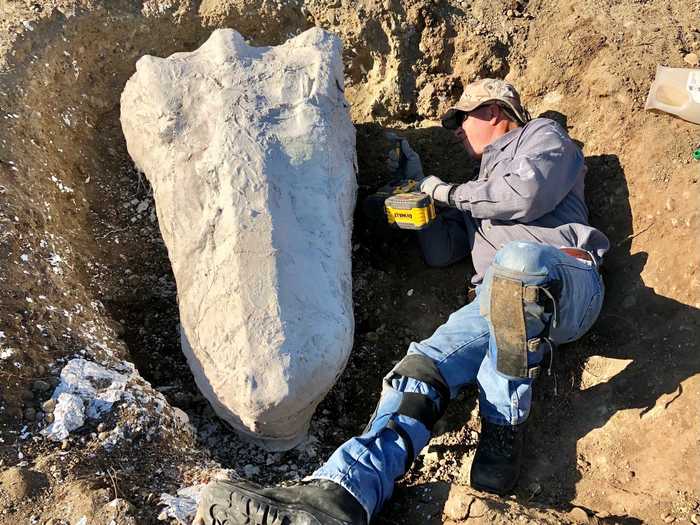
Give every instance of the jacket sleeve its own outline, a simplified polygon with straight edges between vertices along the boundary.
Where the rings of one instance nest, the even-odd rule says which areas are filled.
[[[515,156],[511,160],[498,163],[485,180],[470,181],[457,187],[454,196],[455,206],[463,210],[471,212],[472,216],[479,219],[514,220],[525,223],[533,221],[552,211],[573,188],[577,180],[586,171],[583,155],[577,146],[560,131],[550,129],[539,130],[531,136],[529,141],[519,146]]]

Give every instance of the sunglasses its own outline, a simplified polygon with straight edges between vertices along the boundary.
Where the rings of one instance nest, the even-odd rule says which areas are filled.
[[[454,116],[455,128],[456,129],[460,128],[468,116],[468,112],[461,111],[457,110]],[[505,115],[511,120],[518,122],[522,122],[520,118],[516,117],[511,108],[503,104],[497,103],[498,106]],[[478,109],[483,106],[479,106],[474,110]]]
[[[456,125],[455,129],[459,128],[463,125],[462,124],[467,117],[469,113],[462,111],[457,111],[454,116],[454,120]]]

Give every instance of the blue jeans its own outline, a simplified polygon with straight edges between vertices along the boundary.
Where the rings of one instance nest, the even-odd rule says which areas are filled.
[[[594,265],[567,255],[556,248],[536,243],[515,241],[508,244],[497,253],[493,264],[485,275],[483,284],[478,287],[476,300],[456,311],[429,339],[409,345],[408,354],[422,354],[434,362],[450,389],[450,394],[453,399],[462,387],[475,381],[479,388],[479,406],[482,417],[497,424],[519,424],[527,419],[531,406],[532,379],[517,379],[502,375],[495,366],[498,351],[489,321],[480,312],[480,305],[484,300],[488,306],[490,282],[494,271],[514,276],[530,285],[545,285],[555,280],[560,282],[556,328],[550,328],[550,338],[556,344],[572,341],[582,336],[594,323],[602,306],[604,291],[602,280]],[[395,430],[386,427],[391,419],[409,436],[416,455],[428,442],[432,434],[419,420],[395,413],[404,392],[417,392],[426,395],[439,407],[441,400],[436,389],[423,382],[389,373],[390,387],[385,389],[367,430],[360,436],[351,438],[335,451],[326,463],[311,475],[309,479],[328,479],[346,488],[363,505],[370,520],[392,494],[394,482],[405,473],[407,448]],[[535,307],[525,312],[527,337],[531,338],[541,333],[551,314]],[[529,353],[529,366],[534,366],[543,358],[544,350]]]

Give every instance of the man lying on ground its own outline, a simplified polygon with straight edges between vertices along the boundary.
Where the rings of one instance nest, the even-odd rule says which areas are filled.
[[[468,85],[459,101],[443,118],[443,127],[451,129],[473,158],[482,160],[478,179],[455,186],[434,176],[424,177],[419,157],[403,139],[406,177],[420,180],[420,189],[444,207],[435,222],[417,235],[427,264],[442,267],[471,254],[475,269],[476,299],[457,311],[425,341],[411,343],[406,357],[389,372],[377,407],[363,434],[347,441],[332,454],[328,461],[300,484],[288,487],[263,488],[248,482],[213,482],[205,489],[195,524],[367,525],[392,494],[394,481],[402,477],[431,436],[431,429],[463,386],[477,382],[482,429],[469,477],[473,488],[502,495],[511,492],[518,481],[523,455],[524,434],[532,397],[532,382],[544,366],[550,365],[557,345],[579,339],[594,323],[602,307],[604,288],[598,268],[610,244],[604,235],[588,224],[588,211],[584,201],[585,162],[582,153],[556,122],[542,118],[531,120],[513,86],[497,79],[484,79]]]

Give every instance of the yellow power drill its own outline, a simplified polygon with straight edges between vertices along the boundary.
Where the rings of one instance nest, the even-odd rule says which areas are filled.
[[[385,208],[389,224],[396,224],[399,228],[404,229],[421,230],[427,227],[436,217],[435,206],[431,197],[425,193],[419,192],[398,192],[385,199]]]
[[[365,200],[364,205],[365,214],[370,217],[385,216],[389,224],[402,229],[421,230],[427,227],[436,217],[435,205],[431,197],[425,193],[418,191],[419,186],[416,180],[400,178],[390,182]],[[395,140],[395,149],[391,152],[399,164],[397,172],[403,173],[406,159],[401,150],[400,141]]]
[[[389,224],[402,229],[421,230],[427,227],[436,217],[435,206],[430,196],[425,193],[415,191],[418,185],[416,181],[404,179],[390,182],[365,200],[365,209],[375,209],[374,216],[379,212],[384,214]]]

